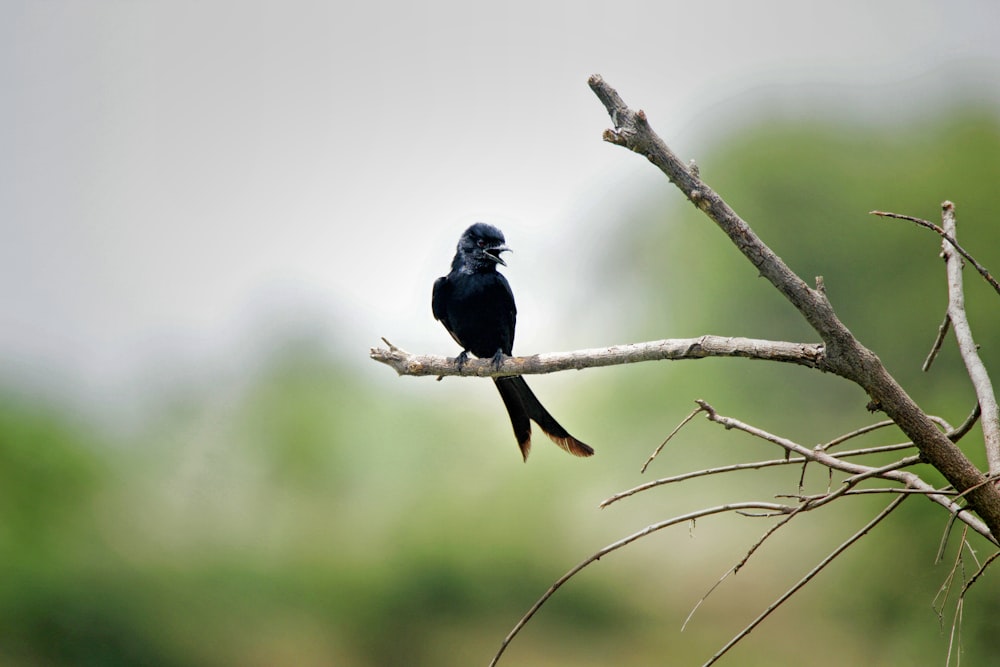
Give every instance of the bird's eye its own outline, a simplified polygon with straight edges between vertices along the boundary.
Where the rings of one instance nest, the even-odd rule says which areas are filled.
[[[481,248],[485,247],[486,244],[484,240],[481,239],[477,241],[477,245],[480,249]]]

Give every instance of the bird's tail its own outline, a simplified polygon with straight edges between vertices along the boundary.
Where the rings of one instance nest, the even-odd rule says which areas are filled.
[[[594,454],[594,450],[568,433],[542,405],[521,376],[509,376],[494,379],[510,417],[514,432],[523,457],[526,460],[530,451],[531,443],[531,420],[535,421],[547,436],[561,448],[569,453],[579,457],[588,457]]]

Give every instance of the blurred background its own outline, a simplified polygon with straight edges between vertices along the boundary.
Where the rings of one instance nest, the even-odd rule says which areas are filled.
[[[429,310],[432,280],[446,272],[460,232],[477,219],[501,226],[514,250],[506,270],[520,306],[516,353],[555,351],[706,333],[814,341],[816,335],[646,160],[600,140],[610,120],[585,81],[599,72],[729,201],[804,279],[821,275],[840,316],[924,408],[957,425],[975,402],[950,338],[930,374],[919,370],[945,309],[945,281],[934,234],[867,215],[876,208],[937,219],[942,199],[956,202],[961,243],[995,274],[1000,268],[1000,8],[991,2],[738,2],[352,4],[319,2],[6,1],[0,7],[0,659],[2,665],[485,665],[513,624],[556,578],[595,550],[652,522],[710,505],[797,492],[800,469],[747,472],[655,490],[600,510],[600,500],[649,479],[721,464],[780,457],[776,449],[695,419],[642,476],[641,463],[702,397],[722,412],[811,446],[874,421],[861,390],[818,373],[737,360],[650,364],[535,377],[530,384],[567,429],[598,449],[593,460],[572,460],[537,434],[531,460],[522,464],[501,403],[489,381],[402,378],[367,357],[382,336],[411,351],[453,355],[458,350]],[[700,664],[889,501],[865,495],[795,519],[709,597],[682,633],[681,623],[700,598],[772,524],[766,519],[718,517],[662,531],[593,565],[558,592],[511,645],[503,663],[514,665]],[[944,664],[958,591],[936,598],[956,561],[958,530],[935,564],[947,517],[915,497],[820,575],[732,652],[728,665]],[[992,571],[970,591],[961,631],[962,657],[973,665],[996,658],[1000,584]],[[1000,317],[996,293],[967,270],[967,309],[985,360],[997,382]],[[954,576],[969,577],[990,548],[974,538]],[[962,442],[970,457],[984,461],[978,428]],[[897,443],[900,433],[886,430],[856,444]],[[823,471],[808,470],[806,491],[826,489]]]

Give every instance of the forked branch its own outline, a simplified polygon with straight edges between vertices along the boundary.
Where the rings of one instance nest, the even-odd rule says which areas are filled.
[[[589,78],[589,85],[607,109],[615,128],[604,131],[605,140],[643,155],[662,171],[694,205],[716,223],[741,252],[774,287],[787,298],[819,335],[825,344],[827,369],[857,384],[868,393],[873,405],[885,412],[917,447],[923,460],[934,466],[959,492],[967,492],[968,503],[977,512],[994,535],[1000,535],[1000,492],[994,484],[988,484],[986,476],[942,433],[888,372],[874,353],[862,345],[839,319],[822,289],[812,289],[788,267],[753,231],[724,200],[701,180],[697,172],[678,158],[652,129],[644,113],[630,109],[615,90],[598,75]]]
[[[858,384],[890,419],[852,432],[812,449],[718,413],[706,402],[698,401],[700,409],[687,416],[648,459],[643,471],[672,437],[699,412],[705,412],[710,421],[751,435],[783,448],[785,457],[740,463],[681,474],[646,483],[608,498],[601,507],[653,488],[699,477],[794,464],[822,466],[830,471],[830,485],[824,493],[804,495],[800,478],[798,493],[784,495],[798,503],[744,502],[709,508],[660,521],[603,548],[564,574],[528,611],[505,638],[491,665],[495,665],[512,639],[556,590],[581,570],[608,554],[663,528],[713,514],[733,512],[749,516],[777,516],[782,517],[709,592],[729,574],[738,570],[763,542],[796,517],[849,495],[883,493],[896,496],[885,509],[829,554],[710,658],[706,665],[713,664],[777,608],[911,495],[922,495],[948,510],[950,524],[958,520],[997,546],[1000,535],[1000,494],[993,479],[981,473],[954,444],[983,416],[985,433],[991,431],[986,419],[995,420],[996,402],[988,377],[974,369],[978,358],[970,335],[959,343],[980,402],[961,426],[954,428],[922,411],[891,376],[874,353],[863,346],[837,317],[818,279],[815,290],[793,273],[725,202],[701,180],[697,169],[684,164],[652,130],[643,111],[632,111],[615,91],[595,74],[588,83],[606,108],[615,127],[604,132],[604,139],[645,156],[673,182],[693,204],[711,218],[767,280],[787,298],[819,335],[824,345],[814,347],[816,364],[803,364],[831,372]],[[954,210],[946,205],[945,224],[941,231],[949,274],[950,298],[948,316],[934,347],[939,347],[950,324],[956,328],[956,337],[964,338],[966,328],[961,292],[959,252],[968,256],[958,245],[947,215]],[[912,442],[835,452],[833,447],[860,435],[895,423]],[[916,446],[920,456],[907,456],[886,465],[872,466],[852,459]],[[952,485],[937,489],[906,468],[925,462],[932,464]],[[990,458],[992,472],[1000,471],[1000,427],[995,446],[987,434],[987,447],[997,455]],[[899,486],[861,487],[863,481],[881,479]],[[467,374],[492,374],[486,366]],[[833,483],[834,472],[842,473],[838,484]],[[996,287],[987,271],[983,275]],[[507,372],[506,364],[495,372]]]

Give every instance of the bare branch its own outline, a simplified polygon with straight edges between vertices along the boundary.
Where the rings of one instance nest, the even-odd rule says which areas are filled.
[[[604,508],[618,501],[641,492],[657,487],[696,478],[732,472],[798,464],[808,462],[808,458],[787,456],[782,458],[741,463],[698,470],[654,480],[615,494],[601,502],[599,507]],[[909,449],[913,447],[912,443],[905,443],[867,448],[842,452],[836,456],[837,459]],[[911,491],[917,493],[944,493],[934,489],[894,489],[901,492]],[[852,491],[851,495],[861,491]]]
[[[791,506],[777,503],[761,502],[739,502],[707,508],[675,517],[650,525],[645,528],[606,546],[575,566],[558,579],[532,606],[517,623],[503,640],[499,649],[490,663],[490,667],[494,667],[510,643],[531,618],[556,591],[571,578],[588,566],[596,562],[606,555],[619,549],[641,538],[668,527],[700,518],[722,513],[743,511],[753,509],[763,510],[776,514],[790,514],[800,510]]]
[[[870,447],[853,450],[844,451],[837,454],[837,458],[843,459],[844,458],[880,453],[891,452],[914,448],[913,443],[907,442],[888,445]]]
[[[975,258],[959,245],[955,238],[954,231],[939,226],[929,221],[912,216],[880,211],[871,211],[870,214],[882,217],[906,220],[935,232],[975,267],[982,277],[1000,294],[1000,285],[987,269],[978,262]]]
[[[852,487],[867,478],[879,478],[902,484],[908,490],[919,493],[948,510],[952,517],[958,519],[995,544],[997,543],[987,526],[954,501],[975,490],[970,488],[958,495],[934,488],[917,475],[900,469],[919,462],[919,457],[908,457],[881,467],[874,467],[846,461],[845,458],[905,449],[914,445],[907,443],[845,451],[836,456],[824,450],[832,443],[844,441],[840,438],[812,449],[729,417],[721,416],[707,401],[697,401],[709,420],[731,429],[739,430],[782,447],[789,454],[784,458],[735,464],[694,471],[651,481],[613,495],[599,504],[602,509],[620,500],[653,488],[694,478],[737,471],[812,462],[849,474],[837,490],[807,500],[825,505],[843,494],[854,493]],[[857,434],[879,428],[885,423],[881,422],[851,433]],[[967,425],[945,435],[959,439],[957,433]],[[982,484],[988,484],[988,479],[984,478]]]
[[[824,444],[819,446],[818,449],[827,450],[848,440],[874,431],[883,428],[894,425],[894,422],[890,420],[884,420],[879,422],[865,426],[837,437]]]
[[[938,328],[937,334],[930,350],[921,367],[923,372],[928,372],[942,345],[951,323],[947,312]]]
[[[964,585],[962,590],[960,593],[960,598],[963,598],[971,587],[981,576],[987,567],[1000,557],[1000,551],[996,551],[989,556],[981,565],[977,571],[973,575]]]
[[[939,621],[943,623],[944,609],[953,585],[956,572],[961,568],[964,580],[964,568],[963,549],[968,548],[978,569],[963,585],[957,600],[949,637],[948,657],[945,665],[950,665],[952,653],[960,658],[961,648],[961,635],[957,631],[962,622],[965,598],[972,585],[976,583],[988,566],[1000,557],[1000,551],[995,551],[980,564],[975,552],[963,535],[956,556],[955,561],[934,599],[933,606],[939,617]],[[956,648],[956,638],[959,644]]]
[[[626,148],[645,157],[662,171],[684,194],[697,207],[704,212],[728,235],[731,240],[764,277],[776,287],[800,312],[834,352],[838,356],[841,344],[853,340],[849,332],[837,318],[822,289],[812,289],[781,260],[728,205],[724,200],[701,180],[696,172],[682,162],[652,129],[643,111],[633,111],[626,105],[617,92],[598,75],[592,75],[588,82],[591,88],[607,109],[615,127],[604,132],[604,140]]]
[[[958,493],[952,490],[930,489],[900,488],[896,487],[883,487],[878,488],[871,488],[853,489],[848,491],[843,495],[848,496],[879,494],[902,494],[916,495],[939,494],[946,495]]]
[[[978,348],[973,338],[965,310],[962,270],[962,262],[952,251],[952,246],[957,247],[956,243],[942,243],[942,253],[946,260],[949,300],[948,317],[952,324],[961,355],[975,390],[982,413],[981,420],[990,474],[994,476],[1000,474],[1000,411],[989,375],[978,353]],[[956,235],[957,223],[953,204],[947,201],[942,204],[943,229],[952,240]]]
[[[749,462],[699,470],[651,481],[613,495],[600,503],[599,507],[604,508],[618,501],[635,494],[652,488],[695,478],[743,470],[750,470],[801,463],[805,461],[805,458],[787,458]]]
[[[818,462],[826,467],[855,475],[864,474],[872,470],[871,467],[845,461],[820,449],[811,449],[788,439],[773,434],[735,419],[721,415],[707,402],[698,399],[699,404],[705,410],[708,419],[723,426],[727,429],[736,429],[777,445],[791,453],[797,454],[805,460]]]
[[[566,370],[608,366],[650,361],[700,359],[710,357],[737,357],[789,363],[824,370],[824,351],[822,345],[707,335],[698,338],[680,339],[669,339],[558,353],[546,353],[523,357],[506,357],[498,370],[489,359],[471,359],[459,369],[454,359],[440,356],[412,354],[384,340],[389,348],[371,348],[370,357],[393,368],[399,375],[428,376],[462,376],[495,377],[510,375],[543,374]]]
[[[615,128],[604,131],[603,139],[644,156],[662,171],[694,205],[716,223],[754,267],[794,306],[825,343],[825,362],[828,370],[859,385],[868,393],[871,403],[892,419],[918,448],[923,459],[934,466],[959,490],[975,489],[967,498],[995,535],[1000,535],[1000,491],[993,484],[981,485],[986,476],[934,424],[888,372],[874,353],[861,344],[838,318],[823,289],[812,289],[787,266],[753,231],[724,200],[701,180],[697,172],[683,163],[651,128],[644,112],[630,109],[614,89],[598,75],[592,75],[588,84],[607,109]]]
[[[981,406],[977,403],[969,416],[968,416],[964,422],[952,431],[948,433],[948,437],[954,442],[957,442],[969,432],[978,420],[981,414]]]
[[[967,544],[967,527],[964,531],[951,568],[945,577],[939,589],[932,602],[932,607],[937,612],[939,623],[943,622],[944,609],[946,608],[948,599],[950,595],[956,574],[959,570],[960,565],[964,565],[963,554],[964,545]],[[944,540],[935,560],[935,564],[939,564],[943,558],[943,549],[947,541]]]
[[[732,418],[719,415],[712,406],[699,399],[699,405],[703,405],[709,419],[729,429],[739,430],[776,444],[791,453],[797,454],[808,461],[814,461],[832,470],[838,470],[855,475],[863,475],[876,469],[845,461],[820,449],[810,449],[792,441],[772,434]],[[877,477],[901,483],[906,487],[925,491],[927,498],[944,507],[967,525],[993,543],[1000,545],[987,526],[948,496],[934,488],[914,473],[902,470],[888,469],[877,472]],[[970,496],[984,486],[993,486],[988,478],[983,476],[978,486],[972,486],[962,491],[957,498],[967,494]]]
[[[895,499],[881,512],[847,540],[839,546],[812,569],[801,579],[767,608],[763,612],[709,659],[702,667],[708,667],[718,661],[721,657],[746,636],[768,616],[805,585],[832,561],[858,540],[866,534],[901,504],[909,496],[901,495]]]
[[[697,602],[685,619],[681,627],[682,633],[694,615],[703,603],[718,587],[722,582],[732,574],[736,574],[749,560],[764,543],[768,539],[800,513],[812,508],[807,504],[801,504],[795,511],[784,516],[767,530],[749,549],[745,555],[733,566],[722,575]]]
[[[654,451],[648,458],[641,468],[640,473],[644,473],[650,464],[662,450],[663,448],[673,437],[677,433],[699,413],[703,408],[699,407],[692,411],[664,440]]]

